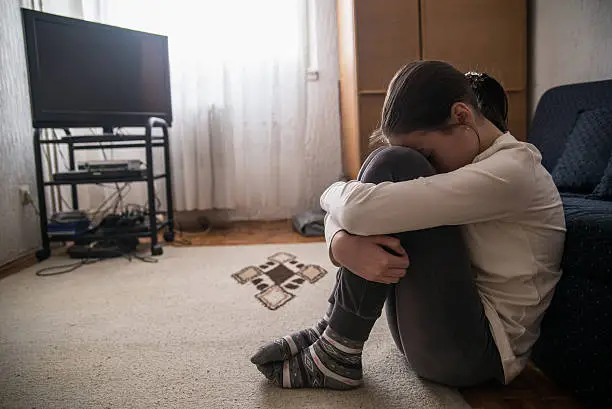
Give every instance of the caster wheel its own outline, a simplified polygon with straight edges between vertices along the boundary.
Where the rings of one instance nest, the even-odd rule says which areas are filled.
[[[50,257],[51,253],[50,249],[40,249],[42,250],[38,250],[35,254],[36,257],[39,262],[47,259]]]
[[[156,245],[152,248],[151,253],[154,256],[159,256],[163,254],[163,249],[160,244]]]
[[[165,233],[164,231],[163,237],[166,242],[173,242],[175,238],[174,232],[172,231],[166,231]]]

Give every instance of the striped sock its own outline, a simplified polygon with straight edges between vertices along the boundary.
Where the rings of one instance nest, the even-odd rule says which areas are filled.
[[[258,369],[273,383],[284,388],[323,388],[344,390],[356,388],[362,384],[362,368],[361,361],[363,342],[358,342],[347,339],[334,332],[331,328],[327,327],[322,336],[308,348],[304,349],[298,354],[283,362],[272,362],[262,365],[257,365]]]
[[[261,365],[276,361],[284,361],[296,355],[301,351],[310,346],[319,339],[328,326],[329,316],[326,314],[323,318],[318,321],[313,327],[302,330],[278,339],[260,348],[251,359],[251,362],[257,365]]]

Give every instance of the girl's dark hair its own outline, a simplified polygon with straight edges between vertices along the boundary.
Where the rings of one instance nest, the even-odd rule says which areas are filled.
[[[499,129],[503,132],[507,132],[508,100],[505,91],[499,82],[485,73],[469,72],[465,74],[469,82],[478,102],[478,110],[491,122]]]
[[[457,102],[463,102],[471,106],[505,133],[507,129],[507,98],[503,87],[493,78],[485,74],[471,73],[463,74],[451,65],[440,61],[415,61],[399,70],[391,81],[383,106],[380,130],[373,135],[373,139],[416,131],[437,130],[446,128],[452,105]]]

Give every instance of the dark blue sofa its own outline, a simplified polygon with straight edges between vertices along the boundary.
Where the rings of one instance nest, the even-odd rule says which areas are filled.
[[[551,173],[562,194],[566,216],[567,232],[562,268],[563,273],[550,307],[543,319],[540,337],[534,348],[532,359],[538,367],[559,385],[572,392],[588,408],[612,408],[612,196],[610,192],[612,184],[612,154],[606,151],[612,148],[612,80],[556,87],[546,92],[539,102],[527,141],[539,147],[543,157],[543,164]],[[604,158],[609,160],[607,169],[602,162]]]

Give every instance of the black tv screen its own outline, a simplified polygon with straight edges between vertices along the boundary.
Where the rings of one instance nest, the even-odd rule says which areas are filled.
[[[144,126],[150,117],[162,118],[170,125],[172,121],[167,37],[25,9],[22,9],[29,77],[33,124],[36,128],[99,127]]]

